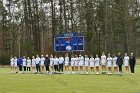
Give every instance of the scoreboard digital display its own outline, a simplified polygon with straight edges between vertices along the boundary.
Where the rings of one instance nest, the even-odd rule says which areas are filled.
[[[68,33],[64,33],[66,34],[56,36],[54,39],[54,51],[57,52],[61,52],[76,51],[84,51],[84,36],[78,35],[79,34]]]

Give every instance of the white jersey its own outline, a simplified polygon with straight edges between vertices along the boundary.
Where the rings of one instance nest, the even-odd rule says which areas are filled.
[[[64,63],[64,59],[65,58],[61,57],[59,59],[59,64],[63,64]]]
[[[71,59],[71,66],[74,66],[75,64],[75,58],[73,56]]]
[[[124,66],[129,66],[129,58],[130,57],[126,56],[124,58]]]
[[[27,65],[26,60],[24,57],[23,62],[23,66],[26,66]]]
[[[88,66],[89,64],[89,58],[85,58],[85,66]]]
[[[14,58],[11,58],[10,61],[10,65],[13,66],[14,66]]]
[[[32,59],[32,67],[35,67],[36,65],[36,59]]]
[[[40,58],[41,63],[40,64],[41,66],[45,66],[44,65],[45,58],[43,57],[44,58]]]
[[[15,58],[14,61],[14,66],[17,67],[17,60],[19,59]]]
[[[59,61],[59,59],[58,58],[54,58],[53,62],[54,60],[54,65],[58,65]]]
[[[113,58],[109,57],[107,59],[107,65],[108,67],[112,67],[112,59]]]
[[[113,60],[113,66],[116,67],[117,67],[116,60],[117,62],[117,57],[115,57],[111,60]]]
[[[65,66],[68,66],[69,62],[69,57],[65,57]]]
[[[101,57],[101,65],[106,65],[106,57],[107,56],[103,55]]]
[[[53,66],[54,62],[53,58],[50,58],[50,66]]]
[[[100,58],[95,58],[95,66],[99,66]]]
[[[75,66],[78,66],[79,60],[79,58],[77,56],[75,59]]]
[[[39,64],[41,60],[40,59],[38,56],[36,59],[36,64]]]
[[[84,64],[84,57],[82,56],[80,57],[79,58],[79,66],[83,66]]]
[[[27,59],[27,67],[31,67],[31,60],[29,59]]]
[[[90,60],[90,67],[94,67],[94,58],[90,58],[89,62]]]

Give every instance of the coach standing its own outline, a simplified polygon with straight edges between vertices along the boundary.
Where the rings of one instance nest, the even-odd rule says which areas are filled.
[[[132,52],[129,59],[129,63],[132,75],[134,74],[134,70],[136,62],[136,60],[133,53]]]
[[[122,75],[122,69],[123,59],[121,53],[118,53],[118,55],[116,63],[118,65],[119,69],[119,74]]]
[[[46,71],[49,75],[50,69],[49,71],[50,59],[48,56],[48,53],[45,58],[44,64],[45,64]]]

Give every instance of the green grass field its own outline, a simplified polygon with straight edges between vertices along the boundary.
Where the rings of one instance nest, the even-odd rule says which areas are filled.
[[[114,75],[110,76],[106,75],[55,75],[37,74],[10,74],[10,69],[8,68],[0,68],[0,93],[140,93],[140,65],[137,65],[136,68],[136,72],[134,76],[130,75],[122,75],[124,76]]]

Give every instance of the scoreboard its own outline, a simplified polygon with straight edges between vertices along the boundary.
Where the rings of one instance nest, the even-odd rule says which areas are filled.
[[[66,34],[57,35],[54,39],[54,52],[67,52],[70,51],[68,52],[75,51],[84,51],[84,36],[74,33],[64,33]]]

